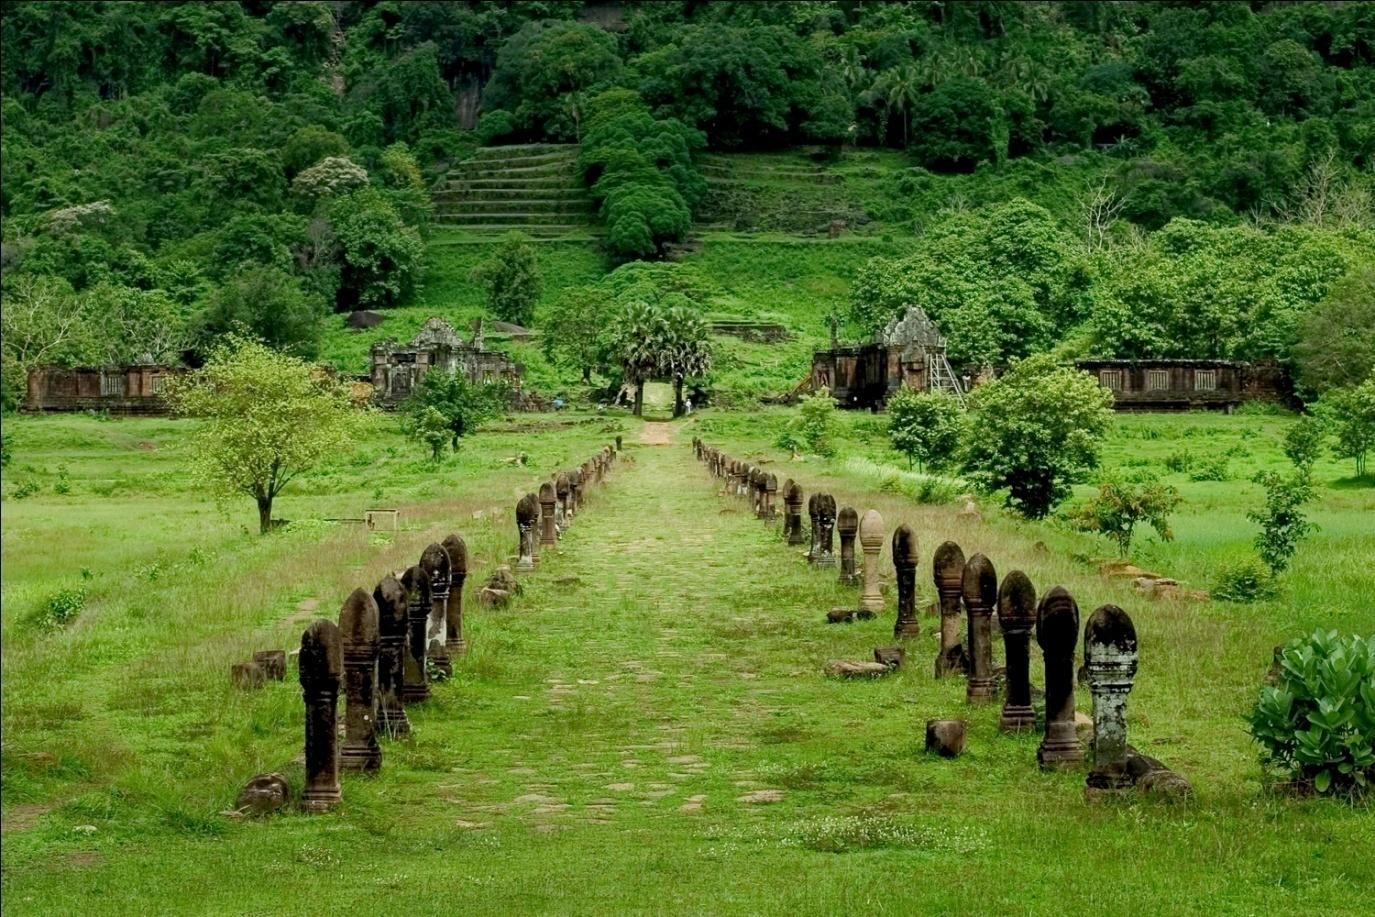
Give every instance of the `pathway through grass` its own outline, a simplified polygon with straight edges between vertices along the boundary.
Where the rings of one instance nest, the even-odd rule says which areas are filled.
[[[1035,736],[1005,737],[996,732],[996,708],[966,708],[962,680],[932,680],[933,624],[909,647],[911,669],[877,682],[841,683],[819,675],[828,657],[865,657],[891,638],[892,616],[844,627],[823,624],[826,609],[855,597],[835,584],[835,570],[815,571],[737,501],[724,499],[683,442],[634,447],[509,609],[471,611],[471,654],[429,703],[412,710],[414,741],[385,746],[382,774],[345,779],[343,807],[326,817],[296,815],[123,833],[114,818],[89,837],[21,830],[19,857],[5,871],[6,902],[32,911],[306,913],[349,907],[431,913],[812,913],[1138,912],[1356,912],[1375,874],[1365,852],[1373,840],[1370,815],[1325,802],[1297,805],[1256,796],[1253,787],[1214,786],[1208,773],[1190,773],[1201,797],[1192,807],[1085,805],[1080,773],[1040,775],[1034,765]],[[970,752],[954,762],[928,758],[918,749],[926,717],[962,715],[971,720]],[[298,722],[297,688],[273,685],[253,703]],[[1169,717],[1168,699],[1132,709],[1141,720]],[[645,427],[642,443],[663,441],[667,427]]]

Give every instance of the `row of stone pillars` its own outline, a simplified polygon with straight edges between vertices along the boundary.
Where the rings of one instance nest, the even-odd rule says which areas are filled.
[[[338,621],[316,620],[302,635],[298,669],[305,707],[305,781],[300,808],[313,813],[330,810],[341,801],[340,771],[377,772],[383,759],[380,738],[403,739],[412,733],[407,708],[430,698],[432,674],[446,679],[453,672],[453,661],[465,654],[463,587],[469,570],[469,556],[463,537],[454,534],[425,548],[417,563],[398,575],[386,575],[371,592],[357,588],[344,602]],[[618,435],[615,446],[606,446],[573,471],[561,471],[517,503],[516,514],[520,537],[518,570],[534,570],[540,546],[553,547],[586,504],[588,490],[606,479],[622,445]],[[342,686],[346,700],[343,742],[339,741],[336,703]],[[250,781],[249,789],[263,786],[272,775]]]
[[[946,541],[935,550],[931,568],[940,612],[940,644],[935,661],[935,677],[966,676],[966,701],[977,706],[998,700],[1000,677],[1005,687],[998,725],[1003,732],[1020,733],[1037,728],[1030,681],[1030,641],[1033,631],[1043,656],[1046,683],[1044,732],[1036,758],[1043,770],[1078,766],[1084,756],[1077,736],[1074,699],[1075,659],[1080,637],[1078,605],[1068,591],[1057,585],[1038,600],[1028,575],[1015,569],[999,582],[992,562],[982,553],[966,558],[959,545]],[[1092,768],[1087,779],[1089,793],[1112,793],[1132,785],[1132,751],[1126,741],[1125,700],[1132,686],[1137,666],[1137,637],[1129,615],[1116,605],[1103,605],[1093,613],[1082,632],[1084,669],[1093,700]],[[879,562],[886,529],[881,515],[871,508],[861,517],[853,507],[837,509],[832,495],[816,492],[807,502],[810,530],[809,563],[821,567],[833,566],[832,531],[838,529],[840,540],[839,582],[860,588],[860,617],[869,617],[885,608],[879,580]],[[890,543],[896,584],[895,640],[906,642],[921,632],[916,608],[917,536],[905,523],[894,530]],[[777,491],[776,477],[694,438],[694,453],[722,483],[722,494],[753,497],[756,509],[771,506],[770,495]],[[789,545],[807,544],[802,531],[803,489],[791,478],[783,483],[783,533]],[[1000,674],[993,667],[993,635],[995,614],[1002,635],[1006,664]],[[862,574],[856,572],[856,539],[862,553]]]

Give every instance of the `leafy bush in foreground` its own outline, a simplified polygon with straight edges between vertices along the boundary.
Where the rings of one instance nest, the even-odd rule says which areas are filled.
[[[1309,782],[1318,792],[1354,796],[1365,792],[1375,775],[1375,637],[1339,636],[1336,631],[1318,632],[1307,638],[1295,639],[1280,654],[1278,685],[1264,687],[1249,720],[1250,733],[1261,746],[1265,762],[1294,780]]]

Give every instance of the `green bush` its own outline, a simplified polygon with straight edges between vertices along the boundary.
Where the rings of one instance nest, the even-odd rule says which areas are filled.
[[[1210,593],[1214,599],[1239,603],[1250,603],[1271,597],[1276,592],[1273,579],[1266,568],[1255,560],[1248,560],[1226,566],[1218,572]]]
[[[1266,500],[1264,507],[1247,513],[1247,518],[1260,525],[1261,529],[1254,542],[1259,555],[1274,574],[1279,574],[1287,568],[1301,541],[1315,527],[1306,519],[1301,507],[1312,498],[1312,487],[1307,475],[1301,471],[1291,476],[1284,476],[1271,472],[1258,474],[1255,480],[1265,488]]]
[[[962,407],[957,399],[943,392],[920,392],[904,386],[889,399],[887,406],[889,435],[894,448],[908,458],[910,468],[913,463],[920,469],[926,466],[943,467],[954,456],[962,436],[965,417]]]
[[[1230,474],[1228,466],[1228,457],[1224,454],[1216,454],[1202,458],[1194,462],[1190,475],[1191,481],[1204,482],[1220,482],[1229,480]]]
[[[1266,764],[1290,779],[1307,782],[1320,793],[1354,796],[1365,793],[1375,775],[1375,637],[1341,636],[1335,631],[1317,633],[1290,642],[1280,654],[1278,684],[1263,688],[1249,719],[1250,734],[1262,747],[1262,757]]]
[[[1071,514],[1071,519],[1080,528],[1114,540],[1122,557],[1128,555],[1136,524],[1148,524],[1154,529],[1162,541],[1172,541],[1173,533],[1169,524],[1169,517],[1179,504],[1181,499],[1177,489],[1148,478],[1136,486],[1122,480],[1108,479],[1099,484],[1099,494]]]
[[[33,614],[31,618],[32,623],[44,630],[56,630],[64,627],[75,619],[85,608],[86,594],[82,587],[60,589],[45,598]]]

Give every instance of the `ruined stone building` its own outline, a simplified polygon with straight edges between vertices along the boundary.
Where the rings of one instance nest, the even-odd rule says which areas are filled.
[[[1284,400],[1289,396],[1290,386],[1286,375],[1277,367],[1222,360],[1163,359],[1130,360],[1078,360],[1078,368],[1094,376],[1102,386],[1112,392],[1116,410],[1184,410],[1209,408],[1229,411],[1244,400]]]
[[[441,318],[430,318],[410,343],[402,346],[389,339],[372,345],[370,378],[374,391],[374,399],[383,406],[394,406],[407,399],[428,372],[437,370],[451,375],[461,373],[474,384],[499,381],[509,383],[515,393],[519,391],[523,368],[504,354],[485,350],[480,320],[476,321],[472,342],[464,342],[452,326]]]
[[[912,305],[901,319],[894,318],[867,343],[843,346],[834,341],[831,349],[814,353],[811,374],[801,388],[828,389],[841,407],[879,409],[902,385],[921,391],[944,391],[963,401],[964,389],[946,358],[946,340],[922,309]]]
[[[40,412],[104,411],[113,414],[138,415],[166,415],[170,409],[162,393],[166,379],[182,370],[159,364],[147,363],[121,366],[83,367],[72,368],[55,365],[41,365],[28,373],[24,411]]]

